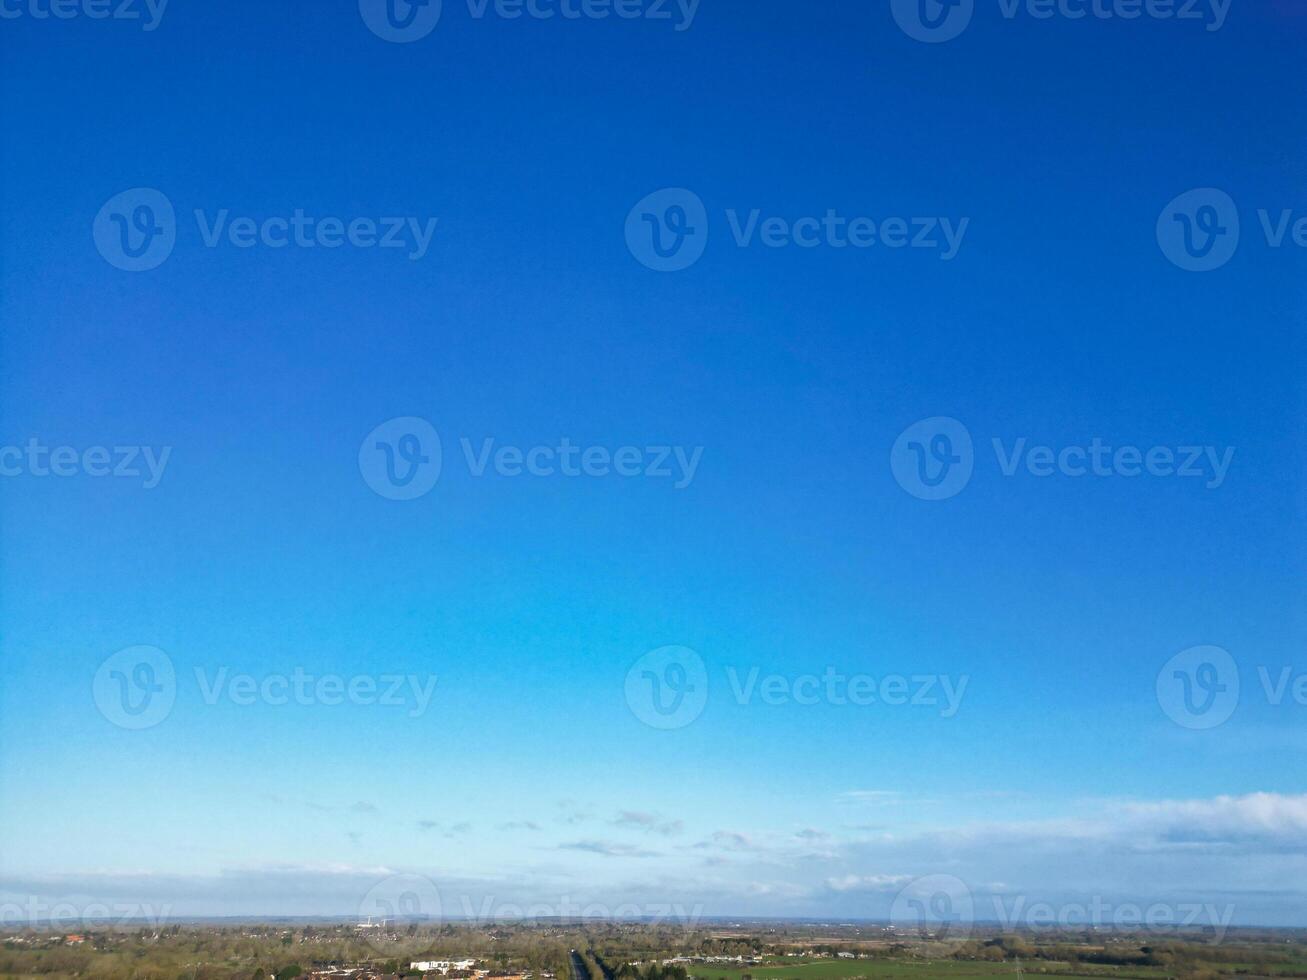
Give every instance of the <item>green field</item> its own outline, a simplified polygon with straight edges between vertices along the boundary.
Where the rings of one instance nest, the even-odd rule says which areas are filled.
[[[741,980],[746,973],[756,980],[852,980],[863,976],[872,980],[989,980],[1001,976],[1016,977],[1016,968],[1012,963],[994,962],[957,961],[946,959],[859,959],[855,960],[819,960],[788,963],[784,961],[744,968],[722,964],[691,964],[688,972],[698,980]],[[1040,961],[1025,967],[1026,976],[1086,977],[1140,978],[1161,980],[1168,975],[1164,969],[1147,967],[1115,967]]]

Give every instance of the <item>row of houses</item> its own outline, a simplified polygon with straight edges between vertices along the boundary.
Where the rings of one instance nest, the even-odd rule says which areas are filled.
[[[410,962],[408,972],[435,973],[451,978],[486,977],[490,971],[476,969],[476,960],[468,958],[456,960],[427,960]],[[352,966],[335,964],[322,964],[310,969],[307,974],[308,980],[398,980],[398,976],[381,974],[376,970],[365,965]]]
[[[476,963],[475,959],[461,959],[459,960],[439,960],[417,961],[410,963],[410,969],[419,971],[423,973],[436,972],[447,974],[452,970],[462,971],[467,970],[472,970]]]
[[[81,934],[50,934],[33,932],[29,933],[16,934],[0,937],[1,944],[18,946],[48,947],[61,945],[72,946],[82,945],[88,942],[88,936]]]

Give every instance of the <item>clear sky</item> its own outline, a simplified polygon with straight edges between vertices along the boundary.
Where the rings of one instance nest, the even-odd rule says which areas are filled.
[[[178,914],[355,913],[376,881],[411,873],[436,882],[447,914],[493,903],[698,903],[709,913],[882,917],[919,875],[961,880],[989,919],[996,900],[1229,902],[1238,921],[1307,924],[1307,605],[1304,601],[1304,250],[1292,222],[1307,216],[1302,60],[1307,14],[1290,0],[1239,0],[1202,18],[1098,16],[979,0],[959,36],[932,44],[910,35],[911,4],[706,0],[694,7],[627,2],[632,18],[520,16],[449,0],[429,34],[394,39],[378,4],[175,1],[125,17],[46,17],[47,0],[2,0],[0,311],[0,901],[167,905]],[[1242,238],[1216,269],[1182,269],[1172,237],[1187,221],[1228,243],[1232,205]],[[956,458],[971,478],[933,495],[913,467]],[[156,267],[134,272],[117,233],[164,248]],[[691,230],[685,269],[657,268],[678,227]],[[353,699],[313,686],[325,675],[357,684]],[[1122,445],[1157,453],[1137,476]],[[1207,187],[1194,208],[1171,215],[1169,201]],[[67,476],[43,475],[61,446]]]

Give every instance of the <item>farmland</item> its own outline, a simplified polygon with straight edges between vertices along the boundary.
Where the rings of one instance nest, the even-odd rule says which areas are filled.
[[[209,924],[104,927],[83,923],[76,929],[12,929],[0,938],[0,980],[513,980],[996,980],[1038,980],[1049,977],[1094,980],[1244,980],[1307,978],[1307,933],[1233,930],[1229,934],[1067,930],[1004,932],[975,929],[965,937],[924,936],[876,925],[814,926],[771,922],[708,927],[617,921],[530,920],[518,922],[390,925],[366,928],[351,923]]]

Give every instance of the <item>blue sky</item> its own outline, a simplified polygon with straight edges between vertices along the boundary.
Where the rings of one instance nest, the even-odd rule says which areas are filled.
[[[16,451],[0,484],[0,897],[166,903],[180,913],[354,913],[370,884],[399,872],[430,876],[446,900],[700,902],[709,913],[883,915],[913,878],[948,873],[978,896],[1232,902],[1240,921],[1303,923],[1307,707],[1293,698],[1304,655],[1303,248],[1267,242],[1259,215],[1305,217],[1300,61],[1307,20],[1291,3],[1233,3],[1222,22],[1033,15],[981,0],[958,38],[927,44],[900,30],[887,4],[702,1],[692,19],[507,18],[448,0],[429,36],[393,44],[370,30],[357,4],[172,3],[150,20],[36,17],[45,7],[9,0],[2,42],[0,446],[76,449],[76,473],[44,477]],[[732,227],[774,217],[967,222],[958,249],[738,245]],[[1016,446],[1088,447],[1095,438],[1113,447],[1212,449],[1223,476],[1004,474]],[[292,216],[435,228],[424,248],[205,245],[214,224]],[[1220,269],[1192,273],[1169,261],[1155,231],[1169,202],[1197,187],[1223,190],[1243,227],[1238,249]],[[777,675],[784,690],[825,672],[967,684],[959,706],[768,702],[742,679]],[[972,478],[948,500],[921,500],[895,479],[895,442],[914,422],[954,418],[974,442]],[[175,246],[156,269],[126,272],[97,249],[97,216],[118,194],[153,188],[175,209]],[[429,701],[399,704],[237,702],[226,680],[290,677],[437,679]],[[650,270],[624,233],[637,202],[667,187],[701,205],[706,249],[683,271]],[[1203,729],[1158,684],[1172,656],[1202,644],[1226,649],[1242,687],[1226,721]],[[627,675],[650,650],[693,649],[702,665],[694,720],[666,730],[628,696]],[[422,418],[440,435],[440,480],[413,501],[376,492],[378,426]],[[167,713],[144,730],[115,724],[111,654],[157,647],[176,676]],[[633,447],[640,476],[512,475],[511,463],[475,472],[481,449],[560,447]],[[93,476],[89,447],[138,447],[138,477]],[[662,446],[698,461],[692,475],[654,476]]]

